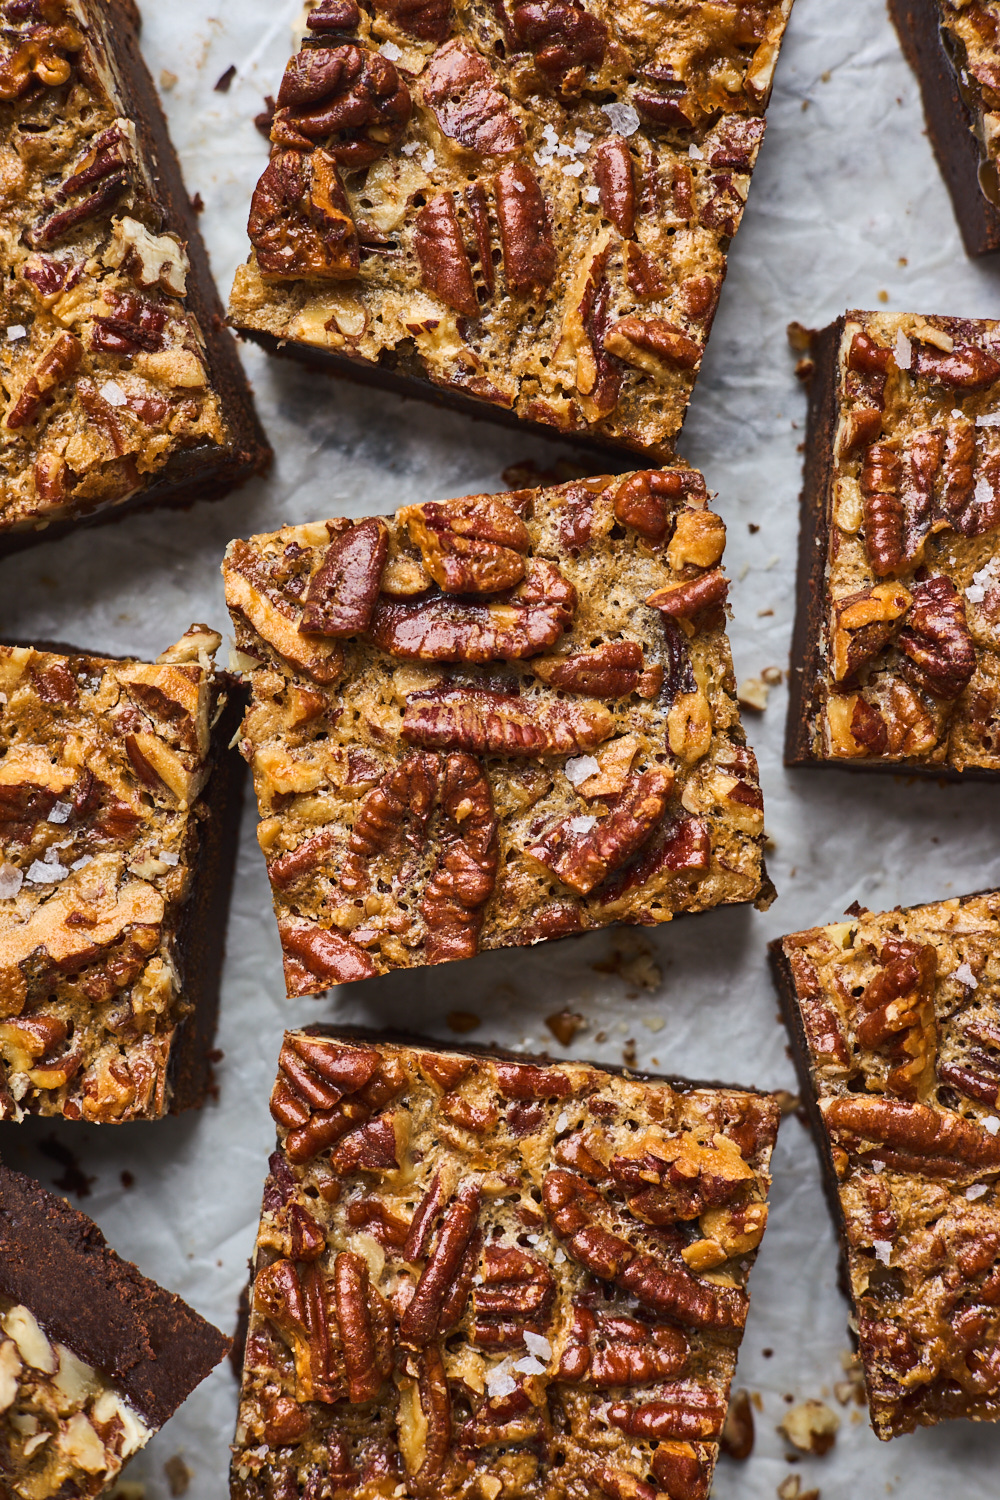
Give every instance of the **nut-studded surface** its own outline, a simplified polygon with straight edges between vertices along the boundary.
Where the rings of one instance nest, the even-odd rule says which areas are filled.
[[[280,1136],[263,1196],[231,1489],[238,1500],[345,1490],[360,1497],[445,1494],[705,1500],[747,1309],[746,1281],[766,1223],[770,1157],[779,1115],[771,1097],[727,1088],[638,1080],[592,1067],[339,1038],[312,1028],[286,1034],[271,1106]]]
[[[755,758],[743,741],[725,629],[724,525],[706,506],[705,482],[696,470],[677,469],[407,507],[393,518],[308,524],[230,544],[224,566],[227,597],[254,694],[240,748],[253,767],[261,818],[258,837],[268,862],[290,993],[307,993],[395,968],[467,957],[480,949],[523,944],[620,921],[649,924],[721,903],[768,899],[762,864],[763,812]]]
[[[27,531],[135,497],[166,476],[221,476],[254,419],[232,350],[214,372],[193,302],[208,314],[213,296],[201,247],[192,247],[193,271],[183,239],[191,235],[187,206],[171,219],[164,176],[176,176],[174,163],[163,174],[148,133],[157,126],[138,119],[133,94],[125,90],[124,55],[133,46],[134,7],[91,8],[84,0],[18,0],[0,7],[0,155],[4,164],[3,251],[5,340],[0,351],[3,444],[0,448],[0,531]],[[239,454],[249,473],[265,452],[262,439],[256,453]],[[122,58],[107,51],[110,26]],[[229,336],[210,330],[213,350]]]
[[[305,47],[289,64],[276,99],[271,160],[256,189],[248,225],[253,251],[234,283],[229,314],[242,331],[420,378],[526,419],[665,456],[681,423],[716,307],[729,243],[739,224],[764,126],[763,116],[791,0],[647,6],[556,0],[450,5],[448,0],[378,0],[361,8],[353,0],[324,0],[307,14]]]
[[[848,920],[788,936],[771,946],[783,1002],[842,1234],[874,1429],[884,1439],[948,1417],[1000,1418],[1000,1278],[996,1264],[1000,1227],[997,1179],[1000,1169],[1000,892],[875,914],[862,909]]]
[[[218,718],[225,705],[224,680],[213,672],[211,657],[221,638],[197,625],[154,664],[0,646],[0,1008],[0,1117],[18,1119],[28,1112],[101,1122],[159,1117],[171,1107],[171,1064],[187,1025],[199,1028],[184,978],[183,928],[190,905],[208,898],[194,887],[201,846],[213,836],[205,788],[219,739]]]
[[[942,772],[1000,772],[1000,324],[937,317],[851,312],[817,337],[800,563],[800,602],[788,755],[794,764],[816,760],[867,767],[880,764]]]

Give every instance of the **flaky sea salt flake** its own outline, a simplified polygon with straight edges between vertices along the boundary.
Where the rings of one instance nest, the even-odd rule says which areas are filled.
[[[636,133],[640,125],[640,117],[634,107],[626,103],[614,102],[601,107],[613,129],[625,137],[629,137]]]

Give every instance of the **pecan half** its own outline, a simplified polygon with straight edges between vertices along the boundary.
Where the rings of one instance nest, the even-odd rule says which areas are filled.
[[[482,1281],[473,1289],[473,1341],[481,1347],[494,1348],[518,1347],[522,1345],[525,1329],[542,1335],[549,1325],[555,1294],[555,1280],[543,1262],[513,1246],[490,1244],[485,1249],[482,1266]]]
[[[347,1222],[353,1228],[365,1228],[384,1249],[402,1251],[406,1243],[409,1230],[407,1223],[394,1215],[382,1199],[374,1195],[367,1195],[350,1201],[346,1207]]]
[[[942,1112],[923,1104],[880,1098],[868,1098],[852,1095],[820,1101],[820,1107],[828,1129],[840,1140],[862,1139],[896,1149],[911,1159],[934,1160],[981,1169],[1000,1168],[1000,1142],[973,1122],[955,1114]]]
[[[375,1049],[343,1047],[331,1041],[299,1034],[286,1036],[279,1058],[279,1077],[271,1096],[270,1107],[274,1121],[288,1131],[284,1146],[289,1162],[306,1162],[360,1126],[402,1090],[406,1076],[400,1065],[381,1059]]]
[[[635,223],[636,200],[632,157],[626,140],[619,136],[612,136],[595,147],[593,158],[593,172],[600,196],[600,203],[603,214],[626,240],[631,238]]]
[[[668,586],[649,596],[644,602],[675,620],[693,620],[707,611],[718,611],[725,602],[728,594],[729,580],[721,570],[713,569],[690,581]]]
[[[279,91],[271,138],[275,144],[310,151],[321,142],[332,161],[351,170],[368,166],[398,142],[409,120],[412,106],[409,92],[392,63],[382,55],[353,43],[331,48],[307,47],[289,62]]]
[[[423,1269],[412,1298],[399,1323],[399,1336],[403,1344],[420,1349],[434,1343],[440,1332],[448,1331],[441,1327],[444,1306],[452,1283],[462,1265],[477,1230],[481,1193],[478,1183],[470,1181],[462,1185],[444,1213],[435,1246]]]
[[[495,288],[495,272],[492,255],[493,242],[487,195],[482,183],[474,182],[465,187],[464,195],[472,223],[479,263],[479,269],[488,293],[491,297]]]
[[[615,720],[603,705],[538,700],[490,691],[458,688],[435,690],[410,696],[404,711],[402,737],[408,743],[430,749],[462,750],[477,754],[496,754],[510,756],[539,756],[593,749],[613,734]]]
[[[397,514],[397,522],[406,525],[412,541],[419,547],[425,569],[445,593],[496,593],[515,587],[525,576],[524,554],[530,551],[530,538],[524,523],[513,508],[499,496],[479,495],[456,500],[403,507]]]
[[[647,301],[669,296],[670,292],[658,262],[651,256],[640,250],[636,244],[628,242],[624,252],[627,286],[637,299]],[[705,300],[704,293],[700,292],[689,283],[682,294],[685,307],[690,313],[692,307],[698,307],[703,314],[708,304]],[[712,278],[700,278],[701,281],[710,282]],[[698,312],[691,316],[700,316]]]
[[[378,1291],[370,1285],[368,1264],[362,1256],[344,1250],[336,1256],[333,1279],[336,1315],[346,1371],[348,1400],[355,1405],[373,1400],[392,1371],[391,1311]]]
[[[428,1500],[438,1492],[438,1485],[448,1457],[452,1435],[452,1408],[451,1397],[441,1352],[437,1345],[430,1345],[418,1357],[418,1397],[425,1424],[424,1456],[418,1471],[409,1477],[409,1484],[417,1500]]]
[[[437,758],[417,752],[404,757],[363,799],[348,841],[348,853],[339,876],[341,887],[350,892],[364,891],[370,887],[370,870],[373,862],[405,836],[414,848],[422,849],[427,822],[437,790],[440,771]]]
[[[83,346],[73,333],[61,332],[55,336],[35,364],[32,371],[7,415],[5,424],[8,429],[16,429],[35,421],[46,398],[78,369],[83,356]]]
[[[598,892],[598,899],[604,904],[616,899],[628,891],[645,885],[662,871],[676,872],[703,872],[711,867],[711,835],[707,823],[699,817],[683,816],[671,821],[636,858],[605,883]]]
[[[286,986],[290,995],[300,995],[316,993],[335,984],[346,983],[374,976],[378,971],[372,959],[348,937],[333,928],[324,928],[315,923],[300,918],[281,918],[278,925],[284,963]]]
[[[248,235],[254,247],[262,275],[273,280],[295,280],[305,277],[344,279],[356,276],[360,262],[360,248],[357,234],[337,168],[330,156],[322,150],[306,155],[298,149],[278,152],[269,163],[254,190],[248,222]]]
[[[76,163],[72,172],[45,202],[43,208],[47,216],[26,231],[24,237],[33,250],[51,246],[89,219],[109,213],[131,186],[130,151],[122,127],[116,123],[90,142],[82,159]],[[64,208],[67,200],[82,192],[86,195]]]
[[[907,671],[918,686],[943,699],[952,700],[960,696],[975,671],[976,651],[967,623],[964,599],[947,577],[940,575],[913,585],[912,604],[897,643],[908,660]]]
[[[690,1442],[670,1441],[660,1441],[652,1456],[652,1470],[657,1480],[667,1491],[673,1500],[708,1500],[709,1478],[696,1450]]]
[[[473,663],[531,658],[552,647],[564,632],[573,611],[558,603],[527,605],[517,603],[488,605],[438,597],[411,603],[381,599],[375,611],[370,634],[375,643],[391,655],[402,659]]]
[[[539,182],[533,172],[523,162],[504,166],[494,179],[494,192],[506,283],[510,293],[526,293],[548,287],[555,277],[556,255],[549,215]]]
[[[666,1314],[681,1324],[695,1327],[742,1328],[747,1314],[747,1296],[737,1288],[720,1287],[697,1279],[682,1265],[665,1265],[602,1226],[598,1216],[607,1208],[601,1194],[576,1174],[557,1169],[548,1172],[543,1182],[543,1206],[557,1236],[564,1241],[570,1254],[601,1280],[611,1281],[636,1297],[643,1305]],[[720,1427],[725,1414],[724,1407],[719,1422]]]
[[[975,480],[976,433],[974,424],[962,416],[953,416],[948,423],[945,442],[940,507],[942,514],[954,524],[955,519],[961,516],[973,496]]]
[[[681,1330],[663,1325],[651,1325],[624,1314],[607,1311],[594,1312],[575,1303],[573,1321],[560,1363],[559,1377],[577,1382],[586,1379],[599,1388],[644,1384],[684,1373],[689,1357],[688,1340]]]
[[[845,682],[854,676],[863,665],[881,652],[890,641],[900,621],[910,608],[912,596],[902,584],[883,583],[834,600],[831,661],[835,682]]]
[[[676,470],[650,470],[636,472],[623,481],[615,491],[613,505],[615,517],[621,524],[629,526],[651,541],[661,541],[665,536],[670,512],[685,493],[683,476]]]
[[[439,858],[419,907],[427,926],[425,957],[430,964],[470,957],[477,952],[485,905],[495,887],[499,857],[498,828],[489,776],[472,755],[454,754],[446,758],[440,798],[443,842]]]
[[[90,338],[91,350],[118,354],[131,355],[143,350],[154,353],[165,346],[166,310],[131,292],[121,293],[105,292],[103,300],[112,308],[111,316],[94,318]]]
[[[344,1176],[361,1171],[369,1171],[381,1174],[399,1169],[398,1148],[394,1116],[388,1112],[354,1129],[331,1154],[330,1163],[337,1175]]]
[[[913,368],[917,375],[927,378],[935,384],[965,390],[981,390],[993,384],[1000,376],[1000,362],[989,352],[976,345],[955,343],[952,352],[945,352],[930,344],[917,342],[914,349]]]
[[[538,658],[532,662],[532,672],[550,687],[595,697],[614,699],[627,696],[637,690],[643,665],[643,651],[637,643],[629,641],[604,642],[591,651],[567,657]]]
[[[353,30],[360,22],[360,9],[355,0],[319,0],[318,4],[306,15],[305,24],[307,29],[315,33],[321,33]]]
[[[714,138],[708,153],[709,166],[737,168],[742,171],[749,171],[756,157],[765,129],[765,118],[732,114],[724,116],[713,133]]]
[[[451,11],[450,0],[375,0],[375,10],[381,15],[385,15],[405,33],[421,41],[440,43],[446,40],[451,29]]]
[[[581,88],[587,71],[601,68],[606,51],[609,33],[607,25],[574,0],[527,0],[514,8],[512,15],[513,28],[517,38],[531,50],[540,71],[558,81],[562,92],[568,94]]]
[[[224,564],[226,602],[232,612],[239,614],[253,631],[286,663],[305,672],[314,682],[332,684],[342,675],[344,661],[343,649],[336,640],[310,639],[297,630],[301,607],[276,590],[271,590],[257,574],[254,556],[248,542],[236,541],[230,548]]]
[[[688,1440],[715,1439],[721,1433],[726,1414],[726,1406],[712,1390],[692,1385],[677,1384],[663,1389],[656,1400],[633,1406],[623,1402],[613,1403],[608,1410],[608,1420],[631,1437]]]
[[[863,500],[864,530],[866,551],[876,577],[885,577],[898,567],[904,555],[904,506],[899,494],[902,472],[899,454],[887,443],[876,443],[867,449],[860,477]]]
[[[629,314],[613,324],[604,338],[604,349],[625,362],[656,377],[661,377],[665,369],[694,370],[700,364],[703,347],[674,325],[662,319],[643,319]]]
[[[544,1409],[535,1407],[522,1385],[518,1386],[506,1395],[485,1400],[478,1407],[473,1417],[463,1425],[458,1434],[458,1440],[462,1448],[477,1450],[498,1446],[531,1444],[542,1441],[551,1434]]]
[[[493,1064],[493,1071],[499,1091],[504,1098],[516,1101],[543,1101],[569,1097],[573,1091],[572,1080],[558,1068],[545,1068],[530,1064],[498,1061]]]
[[[524,132],[507,98],[498,88],[493,72],[485,59],[464,41],[452,38],[432,56],[422,77],[423,98],[433,112],[443,134],[469,150],[485,155],[502,155],[518,149],[525,144]]]
[[[526,850],[527,854],[539,862],[578,894],[586,895],[627,861],[652,835],[662,820],[673,788],[673,771],[655,769],[629,778],[608,816],[582,832],[574,828],[577,818],[564,819]]]
[[[931,429],[917,434],[904,450],[900,493],[905,513],[905,555],[908,560],[916,560],[920,555],[933,507],[935,482],[944,455],[945,435],[940,429]]]
[[[422,281],[426,288],[449,306],[467,317],[479,317],[480,309],[470,259],[464,243],[452,193],[440,193],[433,197],[420,211],[415,219],[414,250],[420,265]]]
[[[321,565],[311,578],[305,594],[303,613],[298,629],[302,632],[338,637],[345,637],[366,631],[371,622],[388,551],[388,529],[385,522],[376,518],[368,518],[351,527],[332,540]]]
[[[325,1293],[325,1276],[317,1263],[310,1264],[301,1275],[292,1261],[279,1260],[258,1272],[253,1287],[253,1303],[288,1343],[294,1356],[297,1393],[303,1400],[336,1401],[344,1395],[345,1384],[335,1358],[330,1336]]]

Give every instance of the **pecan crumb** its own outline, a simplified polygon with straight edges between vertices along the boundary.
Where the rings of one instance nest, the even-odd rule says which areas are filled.
[[[790,1408],[778,1426],[778,1431],[782,1433],[794,1447],[803,1452],[819,1456],[824,1455],[833,1447],[840,1424],[840,1419],[835,1412],[824,1403],[814,1399],[809,1399]]]
[[[192,1472],[186,1464],[180,1454],[175,1454],[164,1463],[163,1467],[168,1483],[171,1496],[176,1498],[185,1494],[189,1487],[192,1476]]]
[[[567,1048],[571,1045],[578,1031],[586,1027],[585,1017],[567,1008],[546,1017],[545,1023],[547,1027],[561,1045]]]
[[[446,1018],[446,1023],[451,1030],[458,1034],[466,1034],[478,1028],[482,1023],[480,1017],[474,1013],[460,1010],[454,1010],[449,1012]]]
[[[749,1458],[753,1450],[755,1435],[753,1411],[749,1391],[745,1388],[740,1388],[732,1393],[720,1441],[721,1450],[736,1461],[744,1461]]]

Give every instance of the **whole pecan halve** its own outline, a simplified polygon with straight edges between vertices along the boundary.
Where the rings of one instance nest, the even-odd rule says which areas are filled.
[[[348,279],[356,275],[360,264],[360,246],[347,200],[334,160],[323,150],[308,153],[292,150],[277,152],[262,175],[253,194],[248,222],[248,235],[256,251],[261,274],[273,280],[293,280],[305,277]]]
[[[908,660],[907,669],[917,683],[937,697],[950,700],[960,697],[976,669],[976,649],[967,625],[965,602],[951,581],[943,574],[914,584],[912,592],[913,602],[897,644]]]
[[[404,714],[402,736],[407,743],[432,748],[511,756],[540,756],[571,753],[594,748],[612,735],[615,721],[603,705],[539,700],[491,691],[459,688],[416,694],[409,698]]]
[[[555,1295],[555,1279],[542,1261],[514,1246],[492,1245],[486,1247],[483,1259],[482,1280],[473,1290],[473,1339],[478,1346],[489,1348],[517,1347],[522,1345],[525,1330],[543,1335],[549,1324]]]
[[[501,91],[487,61],[463,40],[451,39],[432,56],[422,77],[423,98],[432,111],[443,134],[467,149],[483,155],[503,155],[525,145],[524,133],[507,97]]]
[[[388,549],[388,529],[385,522],[377,518],[368,518],[351,527],[332,540],[319,568],[310,580],[304,598],[303,614],[298,628],[302,632],[334,637],[345,637],[365,632],[369,627],[377,598]]]
[[[340,884],[347,892],[362,892],[370,887],[373,862],[405,837],[415,849],[423,848],[426,826],[437,792],[440,771],[437,757],[415,752],[390,769],[362,801],[348,840],[348,851],[339,875]]]
[[[606,53],[609,33],[606,23],[586,10],[577,0],[526,0],[514,7],[512,15],[513,30],[517,38],[531,50],[540,71],[556,80],[564,93],[577,92],[582,85],[587,72],[601,67]]]
[[[511,506],[500,497],[483,495],[445,502],[433,502],[401,508],[396,519],[407,527],[412,541],[419,547],[425,570],[445,593],[496,593],[515,587],[525,576],[524,556],[530,549],[530,536],[523,522]]]
[[[602,142],[595,148],[593,156],[593,174],[599,193],[599,200],[603,214],[615,227],[625,240],[631,237],[635,223],[636,201],[632,158],[626,140],[619,136],[613,136]]]
[[[465,246],[453,196],[449,193],[439,193],[421,208],[416,218],[413,245],[420,266],[422,283],[428,290],[465,317],[478,318],[480,310],[469,254]]]
[[[498,825],[489,778],[477,759],[467,754],[449,755],[443,771],[440,801],[443,842],[438,861],[419,906],[428,928],[424,954],[429,964],[474,956],[485,908],[496,882],[499,854],[497,837]]]
[[[702,360],[702,347],[679,328],[663,319],[643,319],[629,314],[612,325],[604,339],[604,348],[625,362],[656,376],[671,368],[689,370],[696,369]]]
[[[673,773],[668,770],[652,770],[630,778],[607,816],[581,832],[573,826],[579,822],[590,823],[591,819],[565,818],[525,851],[580,895],[586,895],[621,866],[646,843],[662,820],[674,783]]]
[[[275,144],[309,151],[322,144],[334,163],[352,169],[368,166],[396,144],[409,121],[412,105],[410,94],[391,62],[381,54],[352,43],[332,48],[306,47],[289,62],[279,92],[271,136]]]
[[[509,292],[524,293],[548,287],[554,279],[556,268],[556,253],[548,210],[538,180],[530,169],[521,162],[503,167],[494,180],[494,191],[506,282]]]
[[[629,641],[606,642],[589,652],[566,657],[538,658],[533,663],[532,672],[550,686],[562,690],[596,697],[612,699],[628,696],[638,688],[643,665],[643,651],[637,643]]]

